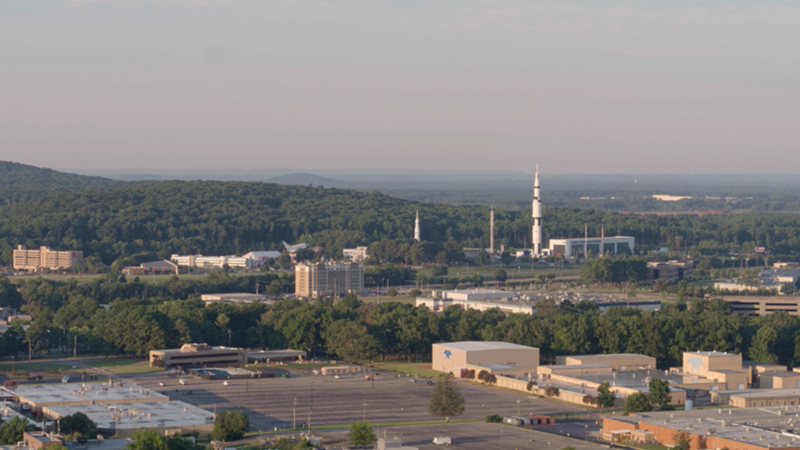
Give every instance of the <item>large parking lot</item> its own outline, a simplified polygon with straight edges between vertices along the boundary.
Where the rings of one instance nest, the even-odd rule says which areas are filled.
[[[405,445],[426,449],[443,448],[432,443],[433,437],[438,436],[450,436],[453,442],[448,448],[471,450],[500,449],[504,450],[527,449],[547,449],[558,450],[571,445],[578,450],[597,450],[609,447],[576,439],[571,439],[561,436],[496,424],[450,424],[452,425],[420,426],[407,426],[375,429],[376,435],[381,437],[385,436],[390,439],[396,437],[400,438]],[[328,440],[346,441],[346,431],[331,433],[322,433],[322,437]]]
[[[346,424],[353,421],[360,421],[364,416],[372,423],[429,420],[434,418],[427,412],[433,386],[423,381],[413,383],[410,378],[385,373],[374,382],[365,380],[363,375],[351,375],[338,379],[328,376],[318,376],[229,380],[226,387],[221,380],[208,381],[197,377],[183,377],[188,384],[179,386],[178,379],[164,375],[153,375],[130,380],[168,395],[174,400],[180,400],[211,411],[240,409],[249,415],[252,430],[268,430],[292,427],[295,408],[297,426],[310,421],[311,425]],[[465,401],[465,418],[481,418],[490,414],[511,415],[531,413],[547,415],[580,412],[576,408],[478,386],[460,385]]]

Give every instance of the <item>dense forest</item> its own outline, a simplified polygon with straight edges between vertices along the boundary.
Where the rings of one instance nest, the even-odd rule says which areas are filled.
[[[226,304],[203,305],[198,294],[253,289],[254,277],[231,277],[222,270],[213,272],[205,282],[174,279],[163,285],[142,284],[134,280],[98,280],[83,284],[32,279],[23,282],[18,290],[0,275],[0,304],[21,307],[35,316],[29,331],[23,332],[17,321],[0,339],[0,357],[26,351],[29,341],[35,353],[77,341],[79,353],[143,355],[152,348],[173,348],[190,341],[249,347],[308,349],[312,355],[336,357],[354,362],[389,358],[424,360],[430,357],[431,343],[446,341],[497,340],[540,347],[544,361],[553,360],[556,355],[631,352],[655,356],[661,367],[680,365],[683,350],[710,350],[742,352],[746,359],[800,366],[800,318],[780,312],[763,317],[736,316],[725,301],[693,298],[687,302],[680,300],[655,313],[626,308],[612,308],[602,315],[593,302],[555,304],[547,299],[538,303],[536,315],[504,314],[498,309],[481,312],[452,307],[440,314],[399,302],[364,303],[350,295],[337,302],[330,300],[303,301],[285,300],[270,306],[259,304],[241,306]],[[291,282],[272,276],[273,283]],[[110,302],[110,311],[99,306]]]
[[[0,161],[0,204],[5,205],[23,202],[62,192],[78,192],[93,189],[106,189],[123,186],[125,182],[98,177],[85,176],[61,172],[12,162]]]
[[[261,183],[159,181],[129,185],[113,189],[63,193],[0,208],[0,262],[10,264],[15,245],[23,244],[33,247],[47,245],[60,250],[82,250],[85,256],[97,258],[108,266],[118,259],[140,254],[145,258],[167,258],[171,253],[242,254],[252,250],[281,249],[281,241],[306,243],[324,247],[328,257],[339,257],[343,248],[377,243],[381,262],[414,263],[430,261],[443,252],[447,263],[457,261],[460,247],[488,246],[488,207],[469,205],[422,204],[390,197],[379,193]],[[800,250],[800,216],[785,214],[754,214],[723,216],[639,216],[600,211],[550,207],[544,209],[545,239],[583,236],[584,225],[588,223],[590,235],[598,235],[603,224],[607,236],[627,235],[636,237],[637,252],[662,246],[708,255],[726,255],[729,251],[750,253],[755,246],[766,246],[773,254],[795,258]],[[496,242],[510,248],[523,248],[530,245],[530,210],[498,210],[496,214]],[[423,241],[414,251],[412,238],[415,210],[420,210]],[[412,259],[415,251],[424,261]]]

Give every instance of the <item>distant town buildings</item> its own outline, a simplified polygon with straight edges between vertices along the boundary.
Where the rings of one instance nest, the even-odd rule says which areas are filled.
[[[215,268],[221,268],[227,265],[228,267],[233,268],[256,269],[267,263],[271,259],[276,259],[280,256],[280,252],[274,251],[254,251],[241,256],[232,255],[218,256],[190,255],[183,255],[173,254],[170,259],[174,263],[181,267],[210,269]]]
[[[351,262],[361,262],[365,261],[368,257],[367,253],[368,247],[364,246],[360,246],[352,249],[343,249],[343,260]]]
[[[316,263],[298,263],[295,267],[295,293],[297,297],[304,298],[323,296],[337,296],[352,293],[356,294],[362,292],[364,288],[364,269],[363,264],[352,262],[328,261]]]
[[[28,250],[25,245],[20,245],[13,252],[13,269],[18,270],[35,271],[48,270],[67,269],[73,267],[78,267],[83,265],[83,251],[59,251],[51,250],[49,247],[43,246],[35,250]]]

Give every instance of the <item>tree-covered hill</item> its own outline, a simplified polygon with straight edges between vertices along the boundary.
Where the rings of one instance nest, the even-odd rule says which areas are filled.
[[[281,249],[281,241],[323,246],[328,257],[341,257],[341,248],[372,244],[380,246],[381,261],[404,263],[455,257],[454,248],[488,246],[489,210],[484,206],[420,203],[389,197],[381,193],[251,182],[158,181],[123,186],[115,189],[58,194],[24,203],[0,207],[0,261],[10,264],[13,247],[22,243],[31,247],[47,245],[57,249],[83,250],[85,255],[98,257],[106,264],[136,254],[144,254],[148,258],[164,258],[173,253],[242,254],[252,250]],[[545,239],[583,236],[584,225],[588,224],[590,235],[599,236],[601,225],[605,226],[606,235],[633,235],[640,250],[663,246],[712,254],[725,254],[730,250],[752,250],[752,246],[765,246],[775,254],[790,255],[800,252],[800,216],[785,214],[756,214],[725,216],[639,216],[600,211],[550,207],[544,210]],[[497,210],[496,215],[496,243],[521,249],[530,245],[531,227],[530,210]],[[420,210],[423,242],[415,245],[412,240],[415,210]]]
[[[78,175],[28,165],[5,161],[0,161],[0,203],[5,205],[22,202],[62,192],[77,192],[92,189],[106,189],[123,186],[125,182],[98,177]]]

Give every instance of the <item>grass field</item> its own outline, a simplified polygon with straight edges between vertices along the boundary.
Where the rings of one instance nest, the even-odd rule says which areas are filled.
[[[401,373],[416,377],[427,378],[436,378],[442,373],[432,370],[430,363],[410,363],[399,361],[395,361],[391,362],[385,362],[375,363],[375,369],[380,370]]]
[[[56,364],[58,363],[51,364],[39,362],[33,362],[31,363],[14,363],[16,364],[6,363],[0,364],[0,372],[11,372],[13,367],[14,371],[19,372],[28,372],[51,371],[60,371],[69,369],[73,366],[66,364]]]
[[[102,369],[115,374],[136,374],[157,372],[161,370],[161,369],[154,367],[150,367],[148,361],[136,359],[97,359],[85,361],[82,363],[88,366]]]

